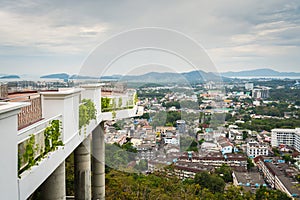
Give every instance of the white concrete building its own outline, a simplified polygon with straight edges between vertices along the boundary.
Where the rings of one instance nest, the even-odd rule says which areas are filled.
[[[295,136],[294,147],[299,153],[300,151],[300,128],[296,128],[295,130],[296,130]]]
[[[271,143],[272,147],[276,147],[280,145],[280,144],[284,144],[290,146],[294,146],[295,137],[296,131],[296,129],[272,129],[271,132]]]
[[[252,97],[256,99],[261,99],[268,98],[269,96],[269,92],[270,88],[266,87],[259,87],[261,88],[256,88],[252,90]]]
[[[280,145],[280,144],[284,144],[292,147],[294,144],[295,139],[296,129],[273,129],[271,135],[271,143],[272,147],[276,147]]]
[[[256,141],[251,141],[247,143],[247,156],[253,158],[254,158],[261,155],[264,156],[268,156],[269,152],[268,148],[269,148],[267,144],[263,143],[259,143]]]
[[[272,147],[276,147],[280,145],[281,144],[287,145],[293,147],[298,151],[300,151],[300,128],[295,128],[297,129],[272,129],[271,139],[271,143]]]
[[[173,137],[166,137],[162,139],[164,139],[164,143],[166,144],[179,145],[179,139],[175,136],[171,136]]]

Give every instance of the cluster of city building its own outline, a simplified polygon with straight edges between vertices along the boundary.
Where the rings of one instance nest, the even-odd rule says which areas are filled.
[[[165,94],[161,99],[155,98],[140,99],[138,105],[143,106],[149,118],[137,118],[117,117],[112,113],[103,113],[104,118],[109,114],[110,120],[105,121],[105,143],[123,145],[130,142],[135,149],[134,161],[127,164],[134,167],[142,160],[147,160],[147,169],[142,172],[149,173],[159,170],[164,170],[164,166],[171,165],[174,169],[174,174],[182,179],[192,178],[199,172],[207,171],[212,173],[218,168],[224,165],[228,166],[232,169],[233,184],[242,187],[249,191],[254,191],[261,186],[265,186],[283,191],[293,198],[299,197],[300,192],[297,186],[300,166],[300,139],[300,128],[290,129],[277,128],[270,131],[262,131],[258,132],[240,128],[241,124],[245,123],[241,118],[228,125],[224,117],[216,117],[216,114],[230,115],[234,116],[240,110],[254,107],[267,103],[265,99],[270,96],[270,87],[256,86],[252,83],[240,83],[244,87],[243,91],[233,90],[237,85],[226,85],[231,90],[226,92],[221,88],[225,85],[211,82],[202,85],[204,89],[193,93],[190,88],[186,89],[187,93],[175,91],[174,87],[161,87],[141,88],[142,92],[165,90],[172,91]],[[41,106],[43,100],[38,92],[27,91],[22,93],[11,91],[19,89],[17,87],[10,90],[7,84],[1,84],[0,89],[0,98],[4,101],[25,101],[30,102],[30,107],[23,108],[18,115],[18,128],[22,129],[41,120],[44,115]],[[110,99],[116,105],[111,108],[117,110],[128,109],[128,102],[133,105],[133,96],[136,91],[127,89],[126,85],[117,83],[101,84],[101,95]],[[181,119],[177,119],[173,124],[155,125],[151,124],[155,119],[155,114],[161,112],[188,113]],[[185,101],[191,103],[186,107],[182,106],[178,107],[174,106],[164,107],[167,103],[181,102]],[[249,118],[256,119],[275,117],[252,114]],[[253,99],[251,104],[234,100],[235,99],[249,99]],[[291,160],[283,159],[284,153],[290,153]],[[287,113],[284,117],[277,119],[295,117]],[[189,118],[189,114],[202,117]],[[250,167],[252,162],[255,167]],[[128,115],[137,115],[137,110],[136,113]],[[207,124],[208,118],[211,123]],[[275,154],[278,149],[279,155]]]
[[[112,131],[106,138],[115,138],[110,142],[125,141],[124,137],[130,137],[133,145],[137,149],[136,160],[148,160],[148,173],[158,170],[164,170],[165,166],[169,165],[173,166],[175,175],[182,179],[193,178],[196,173],[204,171],[213,172],[222,165],[226,165],[230,167],[232,171],[233,181],[234,185],[243,187],[247,190],[253,192],[261,186],[269,187],[283,191],[293,198],[297,198],[300,194],[296,178],[299,173],[299,160],[298,155],[292,154],[293,164],[286,160],[274,157],[275,153],[274,148],[278,149],[282,156],[287,152],[300,152],[300,129],[274,129],[271,131],[264,131],[258,132],[239,128],[241,123],[246,123],[242,120],[237,120],[232,124],[225,126],[226,121],[216,127],[205,127],[199,128],[200,123],[205,124],[205,118],[212,118],[215,113],[228,114],[234,115],[238,109],[243,109],[257,106],[268,103],[265,99],[269,97],[269,92],[270,88],[264,86],[254,87],[253,83],[243,83],[246,91],[241,92],[237,91],[224,93],[217,88],[221,86],[210,81],[203,87],[210,91],[196,94],[201,98],[201,103],[197,109],[191,108],[187,109],[177,108],[173,106],[167,109],[163,106],[162,102],[176,102],[182,99],[196,102],[195,96],[180,95],[175,92],[168,93],[160,100],[153,98],[139,101],[145,106],[147,112],[153,116],[158,112],[167,112],[171,111],[176,112],[188,111],[190,113],[202,113],[203,118],[192,122],[177,119],[175,127],[163,126],[151,127],[151,119],[136,119],[127,122],[126,130]],[[188,146],[184,146],[186,138],[197,141],[202,142],[197,144],[197,151],[189,150]],[[230,100],[234,98],[242,99],[249,98],[253,100],[252,105]],[[250,117],[254,119],[267,117],[271,118],[274,116],[265,116],[251,115]],[[254,163],[254,167],[249,167],[250,163]],[[285,116],[279,119],[289,118]],[[146,91],[147,87],[142,90]]]

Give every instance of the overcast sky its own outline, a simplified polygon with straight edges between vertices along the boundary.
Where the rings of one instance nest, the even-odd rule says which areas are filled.
[[[72,0],[68,1],[54,0],[49,1],[37,0],[8,1],[0,0],[0,61],[1,69],[0,74],[43,74],[64,72],[72,74],[78,73],[91,52],[99,45],[113,36],[122,32],[138,28],[149,27],[159,27],[177,31],[191,38],[202,46],[205,51],[220,72],[229,71],[236,71],[261,68],[270,68],[280,71],[289,71],[300,72],[300,2],[291,0],[257,0],[201,1],[197,0],[185,1],[181,0],[159,1],[145,1],[141,0],[131,1],[80,1]],[[156,51],[143,51],[143,55],[138,52],[127,56],[115,63],[113,69],[109,70],[109,74],[121,74],[123,68],[134,66],[143,66],[143,70],[135,70],[139,73],[150,71],[152,65],[157,70],[166,71],[171,65],[178,71],[188,71],[193,69],[189,64],[177,58],[166,64],[162,60],[170,60],[170,54],[165,52],[158,55]],[[198,56],[192,53],[193,49],[191,47],[191,56]],[[196,66],[207,71],[204,66]],[[143,58],[148,55],[147,60]],[[170,43],[175,41],[170,39]]]

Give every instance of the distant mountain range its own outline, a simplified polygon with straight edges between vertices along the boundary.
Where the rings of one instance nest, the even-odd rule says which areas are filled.
[[[56,74],[53,74],[41,76],[40,78],[47,79],[65,79],[63,80],[72,79],[98,79],[100,78],[89,76],[75,75],[71,75],[64,73],[60,73]]]
[[[57,74],[51,74],[42,76],[39,78],[48,79],[65,79],[63,80],[68,79],[69,79],[70,75],[66,73],[59,73]]]
[[[255,70],[248,70],[236,72],[231,72],[233,71],[228,72],[220,73],[220,75],[210,72],[205,72],[201,70],[182,73],[157,72],[152,72],[141,75],[127,75],[121,76],[123,75],[104,76],[100,77],[101,80],[109,80],[107,79],[120,80],[130,82],[139,82],[168,83],[185,82],[189,81],[191,83],[196,82],[200,82],[212,80],[212,81],[221,79],[225,81],[231,80],[231,78],[240,77],[254,77],[252,78],[259,77],[295,77],[299,76],[300,78],[300,73],[292,72],[280,72],[270,69],[257,69]],[[63,73],[61,74],[53,74],[40,77],[42,78],[46,78],[67,79],[100,79],[97,77],[74,75],[71,76],[67,74]]]
[[[175,73],[163,72],[161,73],[157,72],[153,72],[147,73],[143,75],[127,75],[120,78],[122,80],[124,80],[130,82],[145,82],[164,83],[169,83],[186,82],[190,82],[190,83],[207,81],[211,80],[212,81],[216,81],[221,80],[221,77],[213,73],[209,72],[208,73],[200,70],[198,71],[194,71],[182,73]]]
[[[233,71],[221,73],[222,76],[227,77],[264,77],[290,77],[299,76],[300,78],[300,73],[292,72],[280,72],[270,69],[258,69],[254,70],[250,70],[235,72],[231,72]]]
[[[185,73],[180,73],[158,72],[152,72],[141,75],[127,75],[123,76],[119,75],[109,76],[96,77],[88,76],[74,75],[70,76],[70,75],[64,73],[41,76],[41,78],[58,79],[99,79],[104,80],[111,79],[132,82],[151,82],[168,83],[185,82],[189,81],[190,82],[195,82],[211,80],[220,80],[221,78],[215,74],[210,72],[209,73],[199,70],[201,71],[193,71]]]
[[[0,75],[0,79],[18,79],[21,77],[17,75],[2,75],[1,77]]]
[[[117,75],[97,77],[93,76],[75,75],[70,75],[66,73],[49,74],[34,78],[34,80],[38,80],[38,78],[47,79],[61,79],[65,80],[74,79],[90,79],[113,80],[118,80],[130,82],[159,83],[167,83],[190,82],[190,83],[207,81],[212,80],[212,81],[217,80],[229,81],[233,78],[238,78],[249,77],[253,78],[258,77],[300,77],[300,73],[294,72],[280,72],[270,69],[258,69],[254,70],[247,70],[236,72],[229,71],[229,72],[220,73],[220,75],[210,72],[199,71],[195,71],[180,73],[158,72],[152,72],[141,75]],[[0,74],[0,79],[19,79],[26,80],[31,78],[27,75],[14,75]]]

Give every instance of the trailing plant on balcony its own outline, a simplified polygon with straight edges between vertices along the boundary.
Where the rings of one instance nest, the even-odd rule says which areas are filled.
[[[116,117],[116,111],[113,110],[112,113],[112,119],[115,119]]]
[[[132,103],[137,101],[137,97],[131,98],[130,99],[126,101],[126,105],[123,106],[123,101],[122,97],[118,98],[119,99],[115,98],[102,97],[101,100],[101,111],[104,112],[114,112],[118,110],[128,109],[132,109],[134,107],[134,103]]]
[[[88,125],[89,124],[91,120],[96,119],[96,113],[97,111],[93,102],[89,99],[84,99],[83,98],[82,103],[79,107],[79,129],[80,129],[84,126]]]
[[[34,150],[36,149],[34,148],[35,142],[35,136],[33,135],[32,134],[27,142],[25,149],[25,151],[23,155],[23,159],[24,159],[23,161],[28,163],[27,166],[27,168],[29,168],[34,165],[35,165]]]
[[[34,147],[35,145],[35,136],[32,134],[28,140],[23,143],[25,143],[24,147],[24,151],[20,152],[20,150],[18,150],[18,174],[19,174],[25,170],[30,168],[32,166],[36,164],[35,156],[35,152],[34,154],[36,148]],[[22,166],[24,168],[21,170]],[[26,166],[23,166],[24,165]]]
[[[60,120],[52,120],[49,126],[45,129],[44,133],[45,139],[45,145],[44,154],[46,154],[51,151],[55,150],[58,146],[62,146],[63,144],[61,139],[60,122],[61,124]]]
[[[116,103],[116,99],[114,97],[112,100],[112,104],[111,105],[113,110],[115,110],[117,108]]]
[[[132,100],[127,100],[126,107],[128,109],[132,109],[134,107],[133,104]]]
[[[111,99],[111,98],[106,97],[102,97],[101,100],[101,111],[104,112],[110,111],[111,109],[112,108],[110,103]]]
[[[134,95],[134,106],[138,101],[138,97],[136,92]]]
[[[118,101],[118,107],[121,108],[123,103],[123,101],[121,97],[120,97]]]
[[[44,149],[38,144],[36,144],[36,137],[34,134],[30,135],[29,139],[24,142],[24,149],[23,151],[19,149],[18,154],[18,173],[19,175],[26,170],[33,166],[37,164],[39,160],[46,156],[46,154],[50,152],[50,151],[54,151],[58,146],[62,146],[63,144],[60,137],[61,137],[61,124],[60,120],[52,120],[49,125],[45,128],[44,133],[44,145],[45,145]]]

